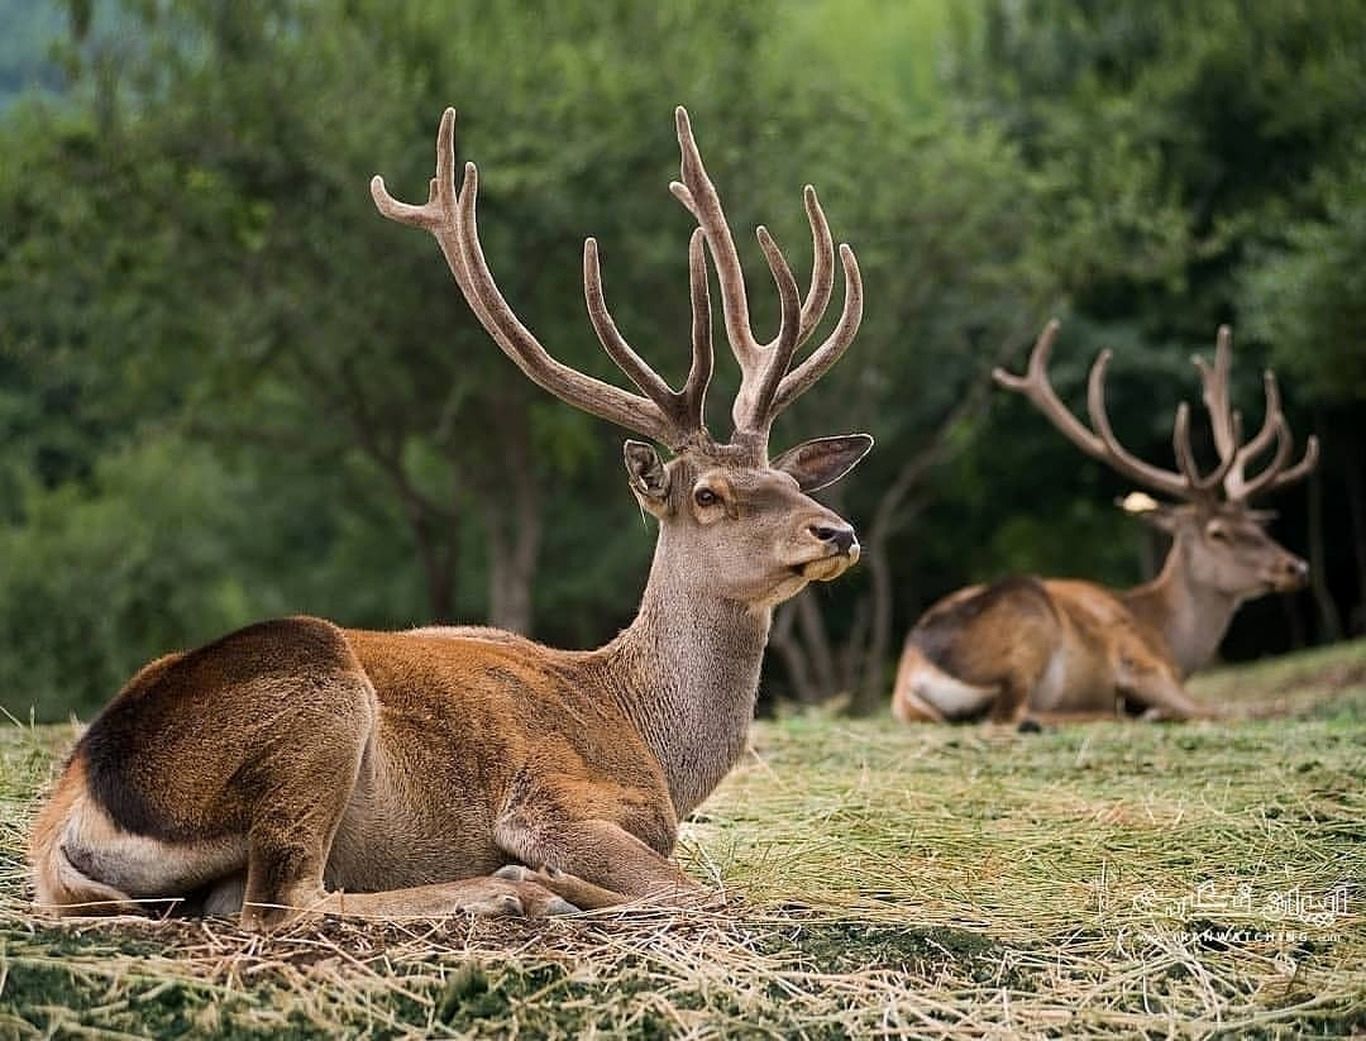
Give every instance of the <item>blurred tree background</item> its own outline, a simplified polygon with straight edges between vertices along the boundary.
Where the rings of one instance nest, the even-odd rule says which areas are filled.
[[[1164,461],[1175,402],[1198,396],[1189,354],[1210,349],[1219,322],[1235,325],[1237,401],[1259,415],[1259,366],[1281,370],[1293,430],[1322,435],[1326,458],[1311,484],[1281,496],[1277,537],[1314,561],[1314,589],[1247,606],[1224,649],[1239,658],[1359,633],[1366,624],[1366,437],[1366,0],[1109,4],[1078,0],[732,0],[726,3],[571,0],[470,4],[365,0],[0,0],[0,691],[7,711],[47,719],[94,711],[141,661],[263,616],[304,611],[367,627],[484,619],[563,645],[593,646],[631,619],[652,546],[618,470],[620,433],[553,401],[525,382],[468,315],[430,238],[377,217],[366,184],[378,170],[401,197],[422,196],[440,109],[460,108],[460,152],[481,162],[481,231],[507,297],[552,351],[574,366],[609,374],[583,310],[581,240],[599,237],[609,298],[628,338],[672,380],[687,366],[686,215],[665,190],[677,167],[671,106],[686,102],[737,231],[766,221],[794,259],[806,256],[801,184],[816,182],[837,237],[855,244],[866,276],[866,319],[851,355],[779,422],[775,449],[807,436],[866,428],[879,447],[833,498],[863,535],[867,565],[781,611],[764,690],[808,701],[847,692],[858,710],[880,705],[904,628],[934,599],[960,584],[1023,570],[1135,583],[1161,552],[1110,504],[1127,487],[1077,454],[1022,402],[989,392],[989,367],[1021,356],[1050,313],[1065,317],[1056,378],[1073,402],[1094,351],[1116,347],[1113,417],[1124,440]],[[742,236],[760,328],[777,318],[758,251]],[[719,434],[735,372],[722,356],[712,419]]]

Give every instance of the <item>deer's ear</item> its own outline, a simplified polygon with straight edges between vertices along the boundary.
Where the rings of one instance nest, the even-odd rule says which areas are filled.
[[[642,441],[628,440],[624,443],[624,459],[629,478],[629,484],[642,506],[656,516],[660,516],[668,509],[669,475],[655,447]]]
[[[873,438],[866,433],[812,439],[787,450],[771,464],[772,468],[783,471],[795,478],[803,492],[813,492],[832,484],[844,476],[866,455],[873,445]]]
[[[1128,495],[1115,500],[1116,504],[1127,514],[1136,518],[1153,527],[1170,535],[1174,534],[1179,524],[1179,517],[1177,511],[1156,501],[1144,492],[1132,492]]]

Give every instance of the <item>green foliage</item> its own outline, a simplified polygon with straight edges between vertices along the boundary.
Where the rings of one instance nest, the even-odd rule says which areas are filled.
[[[1326,184],[1323,219],[1305,219],[1284,227],[1282,248],[1268,248],[1245,271],[1243,286],[1243,304],[1253,335],[1274,345],[1273,356],[1284,370],[1326,402],[1366,401],[1366,347],[1362,338],[1366,323],[1366,155],[1358,155],[1341,177]]]
[[[1050,0],[1019,4],[984,0],[981,18],[956,23],[960,60],[952,79],[973,118],[1000,127],[1042,181],[1042,213],[1049,260],[1072,311],[1055,359],[1062,384],[1076,386],[1077,368],[1104,345],[1117,349],[1111,388],[1112,414],[1122,439],[1144,457],[1170,466],[1170,416],[1178,395],[1193,398],[1197,385],[1184,357],[1211,349],[1216,325],[1231,321],[1238,341],[1234,396],[1251,421],[1260,406],[1259,361],[1281,365],[1290,423],[1302,441],[1318,417],[1345,454],[1327,459],[1325,481],[1340,486],[1342,465],[1357,465],[1360,424],[1328,416],[1310,404],[1360,402],[1360,141],[1366,132],[1366,96],[1359,87],[1366,58],[1366,5],[1359,0],[1272,4],[1158,2],[1117,6]],[[997,492],[997,502],[1047,520],[1071,514],[1079,494],[1098,504],[1127,489],[1090,470],[1026,408],[1003,402],[983,431],[984,460],[968,470]],[[1136,577],[1123,553],[1091,551],[1081,539],[1069,570],[1113,581]],[[1289,508],[1287,545],[1305,545],[1302,493]],[[1341,540],[1329,546],[1328,572],[1350,567],[1352,548]],[[989,539],[1003,520],[997,506],[974,533]],[[1042,567],[1052,552],[1042,536],[1035,541],[1035,566]],[[1023,543],[1011,551],[1017,567],[1030,555]]]
[[[304,610],[366,626],[487,617],[495,597],[495,553],[538,537],[531,630],[541,638],[580,646],[602,641],[630,618],[652,544],[616,469],[621,435],[531,388],[471,318],[429,237],[378,218],[364,187],[377,170],[400,198],[423,197],[440,109],[459,105],[461,156],[481,164],[481,235],[504,294],[549,349],[569,364],[617,381],[583,314],[580,249],[587,234],[600,240],[608,299],[625,336],[673,381],[687,365],[686,215],[664,190],[677,165],[670,109],[686,102],[738,236],[760,331],[776,322],[776,294],[747,229],[764,221],[806,277],[801,184],[815,181],[837,237],[856,246],[867,286],[863,333],[847,359],[780,421],[774,448],[817,434],[868,428],[879,448],[834,498],[865,531],[906,463],[935,442],[956,406],[1057,309],[1069,316],[1056,361],[1059,385],[1075,403],[1085,363],[1103,342],[1116,347],[1112,410],[1122,438],[1162,462],[1173,404],[1194,386],[1185,358],[1229,318],[1239,324],[1239,401],[1255,400],[1257,360],[1279,363],[1297,431],[1311,412],[1349,432],[1361,398],[1362,138],[1364,3],[1095,5],[1068,0],[690,4],[527,0],[517,3],[109,1],[5,8],[16,32],[0,34],[0,100],[39,67],[44,91],[8,105],[0,121],[0,634],[5,705],[53,717],[100,703],[139,661],[264,614]],[[1010,570],[1065,571],[1118,582],[1138,577],[1142,534],[1106,505],[1123,487],[1064,443],[1020,401],[1002,399],[943,434],[949,461],[923,479],[891,539],[898,629],[939,592]],[[867,570],[821,592],[834,632],[850,629]],[[722,346],[709,417],[723,435],[736,374]],[[70,37],[49,59],[47,38],[65,25]]]
[[[243,490],[200,449],[165,442],[101,459],[89,487],[68,483],[51,490],[33,487],[23,501],[27,524],[0,530],[0,628],[6,635],[5,655],[0,655],[0,684],[21,696],[5,700],[21,711],[28,702],[86,712],[98,707],[142,661],[195,641],[203,641],[247,619],[255,608],[237,567],[249,517],[224,511],[224,504],[241,499]]]

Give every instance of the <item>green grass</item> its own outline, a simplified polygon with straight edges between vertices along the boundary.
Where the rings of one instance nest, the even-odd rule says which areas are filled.
[[[1245,720],[1177,726],[1100,724],[1026,735],[985,727],[902,729],[887,718],[855,723],[813,714],[756,726],[752,754],[687,826],[681,855],[694,873],[725,887],[732,901],[724,909],[599,913],[541,922],[453,920],[416,926],[336,922],[267,939],[242,934],[228,921],[53,923],[29,915],[21,855],[35,796],[71,735],[69,728],[7,728],[0,750],[0,1037],[275,1037],[732,1036],[1346,1036],[1366,1031],[1366,641],[1201,677],[1196,692],[1236,704]]]

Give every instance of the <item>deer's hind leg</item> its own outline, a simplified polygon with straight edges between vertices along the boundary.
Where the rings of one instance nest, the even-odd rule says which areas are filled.
[[[335,834],[355,789],[362,761],[372,740],[377,712],[373,689],[363,674],[331,678],[324,698],[315,699],[317,707],[326,707],[325,718],[307,708],[300,709],[272,736],[263,735],[262,748],[239,770],[234,782],[247,805],[248,851],[241,920],[244,928],[270,928],[324,899],[323,876]]]

